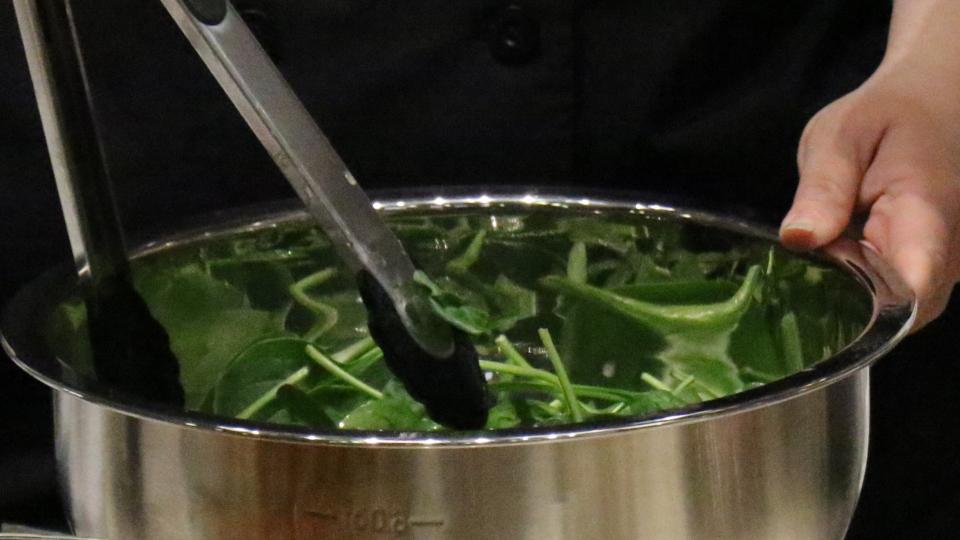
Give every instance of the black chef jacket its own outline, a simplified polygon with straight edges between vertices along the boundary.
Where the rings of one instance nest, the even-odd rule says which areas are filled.
[[[879,0],[764,2],[684,0],[526,0],[521,2],[442,0],[300,0],[249,2],[239,2],[296,90],[366,188],[413,184],[591,184],[680,194],[721,207],[731,205],[780,212],[788,202],[795,179],[795,147],[805,120],[823,105],[862,82],[882,57],[890,4]],[[191,212],[290,193],[273,165],[155,0],[128,0],[120,13],[117,0],[81,3],[80,24],[87,32],[86,48],[111,167],[130,220],[165,220],[168,207]]]
[[[889,0],[744,1],[740,0],[477,0],[237,0],[237,4],[293,86],[366,188],[414,185],[499,184],[582,185],[641,190],[699,206],[740,211],[771,221],[787,208],[795,182],[795,147],[804,123],[819,108],[860,84],[881,60],[890,12]],[[156,0],[74,2],[106,154],[127,229],[155,228],[175,217],[292,195],[282,178]],[[926,386],[931,409],[951,401],[955,387],[900,367],[914,359],[889,359],[892,383],[878,376],[875,406],[887,415],[875,419],[871,468],[853,536],[876,538],[904,527],[906,538],[958,520],[931,501],[952,496],[959,481],[947,453],[934,451],[941,443],[923,417],[903,378],[906,372]],[[41,134],[9,3],[0,7],[0,82],[0,182],[6,195],[0,199],[5,220],[0,236],[4,252],[21,263],[2,263],[4,299],[21,282],[66,251]],[[0,400],[0,429],[34,441],[40,452],[0,449],[0,520],[30,520],[45,489],[35,489],[36,476],[20,472],[24,463],[49,472],[49,436],[40,389],[6,363],[0,365],[0,389],[41,411],[31,415]],[[927,350],[914,343],[914,357]],[[911,356],[911,343],[898,356]]]

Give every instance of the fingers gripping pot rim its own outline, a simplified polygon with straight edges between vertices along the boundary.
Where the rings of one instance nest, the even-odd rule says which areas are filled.
[[[861,336],[838,354],[790,377],[725,398],[642,417],[580,424],[488,432],[335,432],[294,428],[180,412],[155,410],[113,401],[83,388],[56,359],[42,356],[28,328],[64,290],[63,276],[52,273],[26,289],[7,310],[3,322],[4,347],[24,369],[54,388],[58,460],[67,506],[77,534],[99,538],[492,538],[838,538],[843,536],[858,498],[866,457],[869,398],[868,366],[903,337],[915,312],[913,302],[899,278],[869,250],[852,241],[829,246],[824,255],[859,279],[874,302],[871,321]],[[771,231],[725,217],[648,204],[622,196],[546,196],[533,190],[441,197],[431,193],[378,204],[386,212],[459,208],[559,208],[634,211],[721,228],[755,238],[774,239]],[[143,255],[192,241],[306,219],[298,212],[224,219],[216,226],[145,246]]]

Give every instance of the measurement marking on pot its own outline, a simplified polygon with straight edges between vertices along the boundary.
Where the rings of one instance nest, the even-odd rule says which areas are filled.
[[[307,510],[305,513],[310,516],[324,519],[335,520],[339,518],[334,514],[328,513],[315,510]]]
[[[396,535],[400,535],[414,527],[441,527],[445,525],[445,520],[431,517],[412,517],[403,510],[378,507],[371,508],[355,507],[348,507],[341,510],[329,511],[314,509],[305,509],[303,512],[306,516],[330,523],[334,527],[351,532]]]
[[[443,526],[445,522],[442,520],[420,519],[415,518],[411,518],[408,523],[412,526]]]

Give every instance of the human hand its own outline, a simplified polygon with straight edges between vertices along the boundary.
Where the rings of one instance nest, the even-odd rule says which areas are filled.
[[[896,269],[917,296],[919,309],[915,330],[937,317],[945,308],[954,285],[960,278],[960,86],[937,76],[937,71],[905,62],[888,61],[861,87],[824,108],[810,120],[799,143],[798,156],[800,180],[793,204],[781,225],[780,237],[785,246],[801,250],[818,248],[834,240],[846,229],[854,213],[864,214],[863,236]]]

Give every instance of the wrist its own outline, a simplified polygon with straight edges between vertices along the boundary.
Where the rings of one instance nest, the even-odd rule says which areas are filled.
[[[891,21],[887,50],[879,67],[865,86],[920,104],[938,116],[955,119],[960,118],[960,30],[960,0],[896,0]]]
[[[941,81],[945,84],[960,86],[960,31],[960,3],[956,0],[895,0],[886,52],[881,65],[881,71],[889,70],[922,77],[930,83]]]

